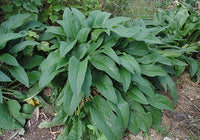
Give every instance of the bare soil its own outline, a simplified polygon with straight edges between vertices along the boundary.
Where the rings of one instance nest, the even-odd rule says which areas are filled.
[[[196,140],[200,139],[200,79],[195,83],[191,81],[189,75],[186,71],[182,76],[178,78],[174,78],[177,87],[178,97],[178,102],[174,112],[166,111],[163,112],[163,127],[165,128],[166,132],[164,135],[160,133],[153,129],[150,129],[149,133],[150,134],[146,135],[141,132],[137,135],[130,134],[122,140],[163,140],[164,137],[167,137],[173,140]],[[42,121],[52,121],[53,116],[49,113],[43,108],[41,109],[36,109],[33,114],[33,118],[27,121],[25,128],[26,132],[25,132],[24,136],[19,136],[17,131],[4,131],[2,136],[0,136],[0,140],[55,140],[63,128],[63,126],[57,127],[40,129],[38,126]]]

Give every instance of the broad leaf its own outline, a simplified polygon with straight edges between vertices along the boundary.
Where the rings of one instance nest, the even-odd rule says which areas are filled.
[[[149,104],[146,98],[142,92],[136,87],[134,87],[130,89],[126,92],[126,95],[130,98],[131,98],[137,102],[143,104]]]
[[[166,93],[167,92],[168,87],[172,95],[174,103],[174,107],[176,105],[177,101],[177,93],[175,84],[172,79],[171,79],[169,75],[165,75],[167,76],[161,76],[163,77],[159,76],[158,78],[163,87]]]
[[[99,75],[96,75],[94,77],[94,82],[93,80],[94,85],[100,93],[102,95],[107,99],[114,103],[117,103],[118,102],[116,93],[115,92],[115,88],[114,90],[113,84],[110,78],[106,75],[105,74],[103,75],[97,74]],[[98,78],[96,77],[97,76],[98,76]]]
[[[137,74],[133,74],[132,79],[135,83],[136,82],[137,87],[144,93],[148,96],[152,97],[153,95],[154,97],[154,91],[151,86],[149,82],[145,79],[139,75]]]
[[[138,63],[134,58],[135,57],[131,57],[133,56],[126,54],[121,55],[123,56],[119,56],[120,64],[130,72],[134,74],[135,72],[139,74],[141,74],[141,69]]]
[[[79,43],[83,43],[87,42],[88,36],[91,30],[90,28],[83,28],[78,32],[77,39]]]
[[[63,102],[64,111],[68,114],[67,115],[71,116],[73,115],[75,111],[82,99],[84,95],[84,92],[82,91],[79,92],[79,94],[74,94],[72,91],[71,87],[70,86],[68,81],[67,83],[63,89],[62,93],[63,92],[64,93]]]
[[[0,125],[1,123],[0,128],[7,130],[10,130],[21,129],[22,127],[17,121],[10,116],[10,114],[7,109],[5,104],[1,104],[0,102],[0,119],[1,117],[0,121]]]
[[[87,98],[88,97],[89,99],[90,91],[91,93],[90,89],[92,85],[92,77],[91,70],[88,68],[86,72],[85,79],[83,83],[82,89],[83,91]]]
[[[64,57],[71,49],[72,51],[72,49],[76,43],[78,41],[76,40],[75,40],[71,42],[70,43],[62,41],[60,43],[60,57]]]
[[[116,18],[108,19],[103,25],[104,27],[111,28],[120,24],[121,23],[125,22],[130,20],[132,18],[124,17],[114,17]]]
[[[33,46],[41,44],[35,41],[24,41],[22,42],[17,44],[12,47],[9,51],[9,52],[15,54],[13,53],[17,53],[23,50],[28,46]]]
[[[7,75],[0,71],[0,82],[11,82],[12,81]]]
[[[124,92],[126,92],[128,89],[131,83],[131,73],[127,70],[124,68],[120,68],[119,71],[121,76],[123,87]]]
[[[149,64],[151,65],[140,65],[142,72],[141,73],[150,77],[161,76],[165,76],[167,74],[163,69],[161,66],[157,65]]]
[[[120,61],[117,55],[114,50],[110,47],[107,47],[101,51],[111,58],[118,64],[120,65]]]
[[[108,57],[102,54],[98,54],[93,56],[92,57],[90,60],[90,61],[94,67],[100,70],[104,71],[110,76],[114,79],[118,81],[119,82],[121,82],[121,79],[119,71],[115,63]]]
[[[0,61],[7,63],[9,65],[15,66],[19,66],[19,65],[15,57],[7,53],[3,53],[5,54],[0,55]]]
[[[76,57],[72,56],[69,61],[68,73],[69,83],[73,92],[75,96],[79,95],[80,92],[84,81],[87,69],[88,61],[87,57],[84,61],[80,62]]]
[[[27,87],[29,87],[29,80],[27,75],[23,67],[19,66],[13,66],[8,68],[7,68],[14,78],[16,78],[16,80],[17,80],[23,84]]]
[[[119,118],[118,118],[109,106],[107,102],[102,98],[97,96],[93,100],[94,106],[91,106],[90,109],[90,113],[93,125],[94,124],[107,138],[108,139],[113,139],[117,140],[121,139],[123,130],[123,128],[122,124],[120,124]]]
[[[186,59],[187,61],[190,65],[190,74],[192,78],[196,73],[198,69],[199,66],[197,61],[195,59],[187,57],[189,58]]]
[[[163,110],[163,109],[167,109],[173,111],[174,111],[173,106],[173,105],[169,99],[163,95],[157,94],[155,94],[154,97],[148,97],[147,99],[150,104],[156,108]]]
[[[24,58],[21,63],[24,68],[27,69],[31,69],[35,67],[40,65],[44,59],[44,57],[39,55],[34,54],[31,56],[26,56],[22,57]]]
[[[66,35],[62,27],[54,26],[47,26],[46,32],[49,32],[57,35],[66,36]]]

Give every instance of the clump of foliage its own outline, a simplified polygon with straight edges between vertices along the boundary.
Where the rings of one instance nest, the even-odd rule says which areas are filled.
[[[44,57],[39,55],[34,51],[34,47],[38,45],[38,49],[40,45],[41,46],[39,42],[37,42],[39,39],[39,35],[37,35],[37,32],[44,30],[45,26],[41,23],[37,21],[33,20],[32,16],[29,14],[19,14],[15,16],[11,16],[8,21],[3,22],[0,27],[0,38],[1,36],[0,45],[0,111],[1,109],[0,118],[0,128],[12,130],[22,128],[25,124],[27,118],[31,118],[31,114],[34,108],[34,107],[30,105],[25,103],[27,96],[20,91],[16,90],[20,85],[24,85],[27,89],[28,88],[33,85],[39,80],[40,72],[35,68],[43,61]],[[22,106],[18,102],[24,102]]]
[[[24,102],[34,98],[46,105],[50,105],[58,112],[52,122],[43,122],[39,127],[51,127],[59,125],[67,125],[57,139],[121,139],[124,135],[124,130],[129,130],[130,132],[137,133],[141,130],[147,133],[150,127],[161,130],[162,114],[163,108],[172,111],[177,101],[177,94],[175,85],[170,76],[181,75],[189,63],[190,74],[192,78],[197,79],[200,75],[200,68],[194,54],[199,53],[199,19],[193,9],[186,7],[182,4],[174,9],[164,12],[160,12],[151,19],[146,20],[136,19],[132,22],[130,18],[124,17],[118,17],[112,18],[110,13],[98,11],[92,11],[87,18],[82,12],[74,8],[65,8],[62,19],[57,21],[57,26],[46,26],[37,21],[36,17],[29,14],[24,15],[20,14],[12,17],[0,26],[0,35],[1,39],[0,44],[0,74],[4,81],[0,80],[1,84],[0,101],[0,120],[12,121],[17,125],[10,128],[1,124],[2,129],[13,129],[22,128],[25,122],[26,115],[31,113],[34,108]],[[16,80],[28,87],[32,87],[24,94],[12,88],[8,83]],[[52,87],[51,97],[43,97],[39,95],[40,91],[46,87]],[[163,90],[166,92],[169,90],[171,94],[169,99],[162,94]],[[9,116],[10,111],[13,117]]]

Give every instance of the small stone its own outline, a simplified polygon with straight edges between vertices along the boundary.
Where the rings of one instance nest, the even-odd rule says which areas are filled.
[[[166,137],[165,136],[163,140],[173,140],[170,138]]]

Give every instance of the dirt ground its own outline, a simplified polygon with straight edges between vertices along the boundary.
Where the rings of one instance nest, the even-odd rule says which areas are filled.
[[[160,133],[153,129],[150,129],[149,133],[150,134],[146,135],[141,132],[137,135],[130,134],[122,140],[161,140],[165,137],[169,138],[173,140],[196,140],[200,139],[200,79],[195,83],[190,80],[190,75],[186,71],[180,78],[174,78],[175,83],[176,81],[178,96],[178,101],[176,109],[175,107],[175,112],[165,111],[163,113],[163,126],[166,131],[164,135]],[[51,128],[39,129],[38,126],[42,121],[51,121],[53,117],[46,111],[42,108],[43,109],[36,109],[33,114],[33,118],[27,121],[25,128],[26,132],[25,132],[24,136],[19,136],[17,131],[6,131],[0,136],[0,140],[55,140],[56,138],[63,128],[63,126]]]

